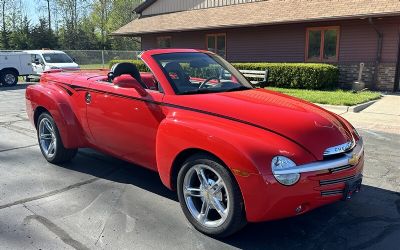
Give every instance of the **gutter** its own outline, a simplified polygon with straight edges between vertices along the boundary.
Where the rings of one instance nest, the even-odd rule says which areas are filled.
[[[373,76],[372,89],[373,90],[377,89],[376,88],[378,75],[380,63],[381,63],[382,50],[383,38],[383,34],[378,28],[374,22],[373,23],[372,17],[369,17],[368,20],[369,23],[375,31],[377,35],[377,47],[375,64],[375,68]]]
[[[367,15],[369,14],[359,15],[343,16],[323,17],[319,17],[304,19],[299,19],[287,21],[288,20],[265,22],[255,23],[233,24],[220,25],[206,26],[199,26],[188,28],[181,27],[177,28],[161,29],[154,29],[149,31],[149,27],[146,27],[146,30],[132,31],[118,32],[119,29],[115,31],[110,34],[112,36],[136,36],[149,35],[163,33],[187,32],[190,31],[204,31],[220,29],[228,29],[243,28],[252,27],[269,26],[285,24],[289,25],[290,24],[311,23],[315,22],[336,21],[349,20],[358,19],[356,18],[362,19],[382,17],[391,17],[400,15],[400,11],[392,12]],[[140,18],[134,20],[127,24],[127,25],[133,22],[147,18],[150,18],[163,15],[169,15],[178,13],[182,12],[199,11],[204,11],[204,9],[195,9],[197,10],[183,11],[153,15],[145,16],[141,15]]]
[[[398,51],[396,67],[395,77],[394,82],[394,86],[393,90],[394,92],[399,91],[400,79],[400,32],[399,30],[398,39]]]

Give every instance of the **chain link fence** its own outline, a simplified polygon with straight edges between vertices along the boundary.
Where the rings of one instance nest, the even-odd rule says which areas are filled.
[[[65,54],[66,53],[75,60],[75,62],[79,64],[81,68],[85,69],[108,68],[110,60],[132,60],[137,59],[141,51],[127,51],[105,50],[64,50]]]

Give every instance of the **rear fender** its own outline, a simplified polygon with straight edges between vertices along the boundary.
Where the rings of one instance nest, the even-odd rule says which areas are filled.
[[[83,147],[87,145],[81,124],[79,123],[76,115],[72,108],[70,101],[70,97],[67,92],[58,88],[57,86],[49,84],[43,85],[39,84],[29,86],[26,91],[27,109],[32,109],[28,113],[31,121],[34,122],[34,118],[39,110],[38,108],[41,107],[47,110],[53,118],[57,126],[63,143],[66,148],[74,148]]]

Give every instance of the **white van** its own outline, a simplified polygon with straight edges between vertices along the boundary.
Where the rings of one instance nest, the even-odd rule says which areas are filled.
[[[35,78],[39,78],[41,74],[45,71],[53,69],[79,70],[80,68],[78,64],[74,62],[74,60],[63,51],[51,50],[47,50],[31,50],[23,51],[31,54],[31,61],[34,73],[34,75],[28,76],[25,81],[30,81],[30,79]]]
[[[34,73],[31,64],[31,57],[28,53],[20,52],[0,51],[0,85],[5,86],[13,86],[17,84],[19,76],[27,76]]]

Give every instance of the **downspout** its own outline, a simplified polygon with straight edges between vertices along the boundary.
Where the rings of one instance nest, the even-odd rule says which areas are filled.
[[[373,28],[375,31],[377,35],[377,47],[375,64],[375,68],[374,72],[373,77],[372,89],[374,90],[376,89],[377,81],[378,76],[379,66],[381,62],[382,48],[383,34],[377,27],[373,21],[371,17],[369,17],[368,20],[370,24]]]
[[[398,51],[396,67],[395,76],[394,84],[394,88],[393,90],[394,92],[399,91],[400,79],[400,33],[399,31],[398,46]]]

